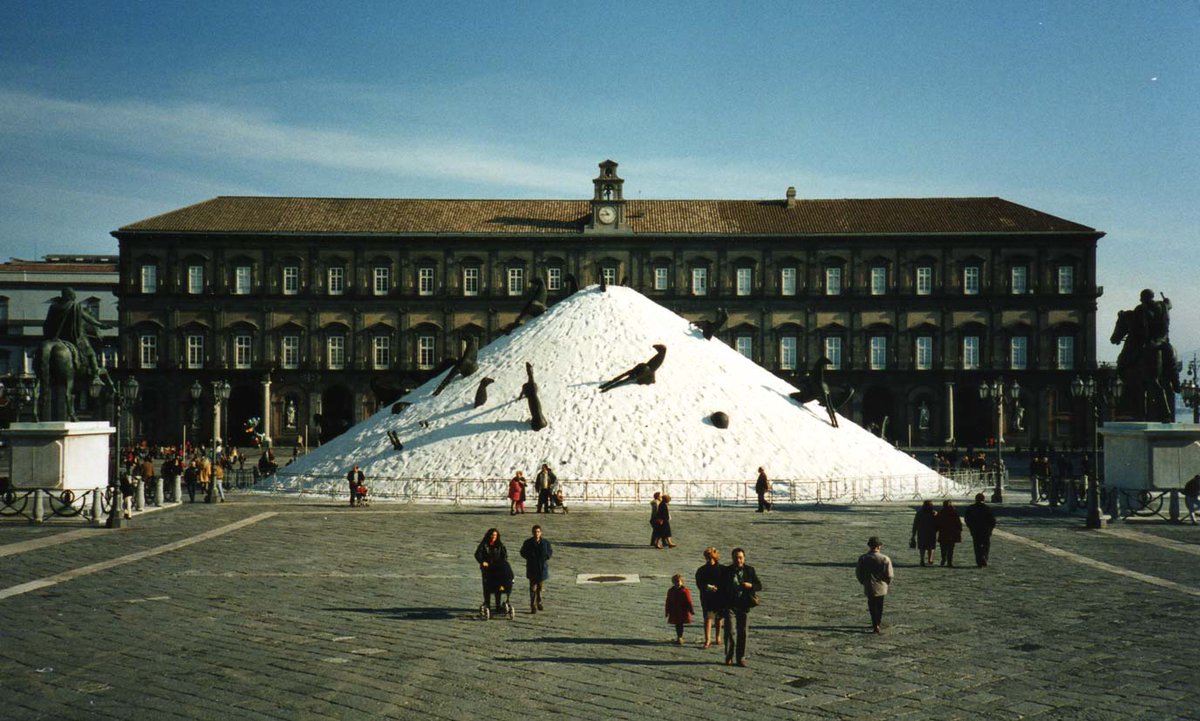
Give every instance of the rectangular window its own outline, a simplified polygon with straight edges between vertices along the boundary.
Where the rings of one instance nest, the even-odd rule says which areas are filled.
[[[524,272],[524,268],[509,268],[507,271],[507,294],[510,296],[518,296],[522,295],[525,289]]]
[[[282,290],[284,295],[296,295],[299,291],[299,266],[285,266],[282,270]]]
[[[738,352],[747,358],[753,360],[753,344],[751,336],[737,336],[735,340],[735,347]]]
[[[188,335],[186,338],[186,367],[189,369],[201,369],[204,365],[204,335]]]
[[[204,268],[200,265],[190,265],[187,269],[187,290],[188,294],[202,294],[204,290]]]
[[[238,335],[234,337],[234,354],[233,365],[235,369],[250,369],[252,364],[252,337],[249,335]]]
[[[918,336],[916,339],[914,365],[916,370],[930,370],[933,366],[933,340],[932,336]]]
[[[602,276],[606,285],[617,285],[617,268],[610,266],[606,266],[601,269]]]
[[[345,291],[345,271],[344,267],[337,266],[328,268],[328,295],[343,295]]]
[[[780,370],[795,371],[798,365],[797,346],[797,338],[789,336],[780,337]]]
[[[423,335],[418,337],[417,342],[417,365],[418,369],[424,370],[433,369],[435,362],[435,337],[430,335]]]
[[[158,349],[157,336],[153,335],[141,335],[139,338],[139,367],[143,369],[153,369],[158,367],[159,358]]]
[[[464,296],[478,296],[480,292],[480,268],[476,267],[467,267],[463,269],[463,292]]]
[[[842,268],[830,266],[825,269],[825,294],[832,296],[841,295],[842,291]]]
[[[1074,267],[1070,265],[1062,265],[1057,268],[1057,290],[1058,294],[1070,294],[1074,292]]]
[[[980,338],[977,336],[964,336],[963,342],[962,368],[965,370],[975,370],[980,368]]]
[[[1028,338],[1024,336],[1015,336],[1010,339],[1010,368],[1013,370],[1025,370],[1028,366]]]
[[[692,296],[706,296],[708,293],[708,269],[703,267],[697,267],[692,269]]]
[[[968,266],[963,268],[963,289],[964,295],[978,295],[980,291],[980,270],[979,266]]]
[[[248,295],[251,291],[251,266],[245,265],[240,266],[236,266],[234,270],[234,279],[232,292],[236,295]]]
[[[887,367],[887,357],[888,353],[886,336],[872,336],[870,339],[870,353],[869,366],[870,370],[885,370]]]
[[[1074,369],[1075,361],[1075,338],[1072,336],[1059,336],[1057,339],[1056,368],[1060,370],[1070,370]]]
[[[283,369],[295,369],[299,368],[300,358],[300,340],[299,336],[293,335],[286,335],[281,338],[280,355],[280,364]]]
[[[373,369],[380,370],[388,369],[391,364],[391,350],[390,337],[384,336],[376,336],[372,338],[372,357]]]
[[[327,366],[329,370],[340,370],[345,368],[345,336],[331,336],[327,338]]]
[[[1011,267],[1011,293],[1015,295],[1023,295],[1029,293],[1028,278],[1028,267],[1023,265]]]
[[[827,366],[829,370],[840,370],[842,367],[842,337],[831,336],[824,339],[824,356],[831,361],[831,365]]]
[[[418,295],[425,296],[432,296],[434,292],[434,269],[431,267],[422,267],[418,269]]]
[[[557,292],[562,290],[563,284],[563,270],[559,267],[549,267],[547,270],[547,291],[552,292]]]
[[[669,288],[669,268],[665,266],[658,266],[654,268],[654,291],[667,291]]]
[[[933,268],[930,266],[918,266],[915,272],[915,289],[916,295],[927,296],[932,294],[933,276]]]
[[[877,296],[886,294],[887,290],[887,270],[886,266],[874,266],[871,268],[870,291],[871,295]]]
[[[140,267],[140,292],[144,294],[154,294],[157,290],[157,266],[152,264],[145,264]]]
[[[780,285],[780,292],[782,296],[795,296],[797,293],[797,269],[793,267],[781,268]]]
[[[750,296],[752,289],[752,285],[753,273],[751,268],[738,268],[736,272],[736,296]]]
[[[390,268],[386,266],[378,266],[373,268],[372,281],[372,291],[375,296],[386,296],[390,290]]]

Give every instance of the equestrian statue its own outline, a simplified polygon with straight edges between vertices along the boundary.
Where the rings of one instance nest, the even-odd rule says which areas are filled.
[[[1172,302],[1162,294],[1157,301],[1152,290],[1146,289],[1140,293],[1140,304],[1132,310],[1120,311],[1110,341],[1114,344],[1124,343],[1117,360],[1117,373],[1126,387],[1122,397],[1122,416],[1141,421],[1169,423],[1174,422],[1174,396],[1180,389],[1180,366],[1176,360],[1175,351],[1169,340],[1169,313]]]
[[[115,388],[108,373],[99,363],[91,339],[98,338],[97,331],[112,327],[97,319],[77,300],[73,289],[68,287],[62,290],[59,298],[53,299],[43,326],[43,339],[35,352],[34,360],[38,381],[38,396],[34,404],[34,420],[41,420],[43,401],[46,408],[46,421],[77,421],[76,406],[76,394],[88,390],[94,378],[98,378],[111,393]]]

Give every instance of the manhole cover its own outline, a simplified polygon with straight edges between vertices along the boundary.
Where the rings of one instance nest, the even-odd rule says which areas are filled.
[[[800,688],[807,687],[815,682],[813,679],[799,678],[794,680],[786,682],[789,686]]]
[[[640,582],[640,577],[636,574],[578,574],[577,579],[577,584],[634,584]]]

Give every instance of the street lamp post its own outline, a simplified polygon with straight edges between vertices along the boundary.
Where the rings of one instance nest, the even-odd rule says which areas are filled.
[[[1188,365],[1187,375],[1190,376],[1182,383],[1181,394],[1182,398],[1185,404],[1192,409],[1193,420],[1193,424],[1200,424],[1200,386],[1197,374],[1199,370],[1197,355],[1193,353],[1193,358]]]
[[[1087,516],[1086,527],[1094,529],[1103,528],[1104,524],[1100,512],[1099,491],[1098,428],[1101,423],[1104,408],[1114,406],[1123,392],[1123,380],[1108,367],[1102,367],[1085,378],[1078,374],[1070,385],[1073,398],[1087,400],[1092,422],[1092,431],[1089,438],[1090,450],[1092,456],[1091,471],[1085,479],[1087,486]]]
[[[115,388],[112,396],[114,407],[115,425],[113,463],[112,467],[113,471],[109,484],[111,495],[110,514],[106,524],[108,528],[122,528],[123,519],[120,483],[121,465],[121,428],[126,407],[133,404],[138,398],[140,386],[135,377],[129,376],[124,383]],[[88,388],[92,398],[97,399],[101,396],[105,385],[97,376]]]
[[[231,393],[231,386],[228,381],[214,380],[211,384],[213,395],[213,419],[212,446],[210,454],[210,469],[209,486],[205,502],[211,503],[216,501],[216,485],[218,481],[216,470],[218,462],[217,449],[222,440],[220,430],[222,404],[227,401]],[[200,385],[197,381],[196,386]]]
[[[1003,503],[1003,487],[1004,465],[1002,456],[1004,412],[1004,404],[1007,399],[1015,403],[1019,400],[1021,388],[1018,381],[1014,380],[1009,386],[1003,378],[997,378],[989,382],[985,380],[979,387],[980,399],[989,400],[993,403],[995,423],[996,468],[994,486],[991,503]]]

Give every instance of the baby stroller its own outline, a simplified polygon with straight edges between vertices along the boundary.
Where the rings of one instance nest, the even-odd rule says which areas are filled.
[[[361,483],[356,485],[354,490],[356,503],[360,506],[365,506],[370,504],[370,500],[368,496],[368,487],[364,484]]]
[[[561,508],[563,513],[567,513],[568,509],[565,505],[565,497],[561,485],[555,482],[549,487],[548,506],[548,511],[552,513]]]
[[[489,607],[488,600],[494,594],[497,615],[503,614],[509,620],[514,619],[514,609],[510,602],[510,596],[515,575],[511,566],[507,561],[500,561],[482,571],[485,599],[479,610],[481,619],[486,621],[491,617],[493,612]]]

